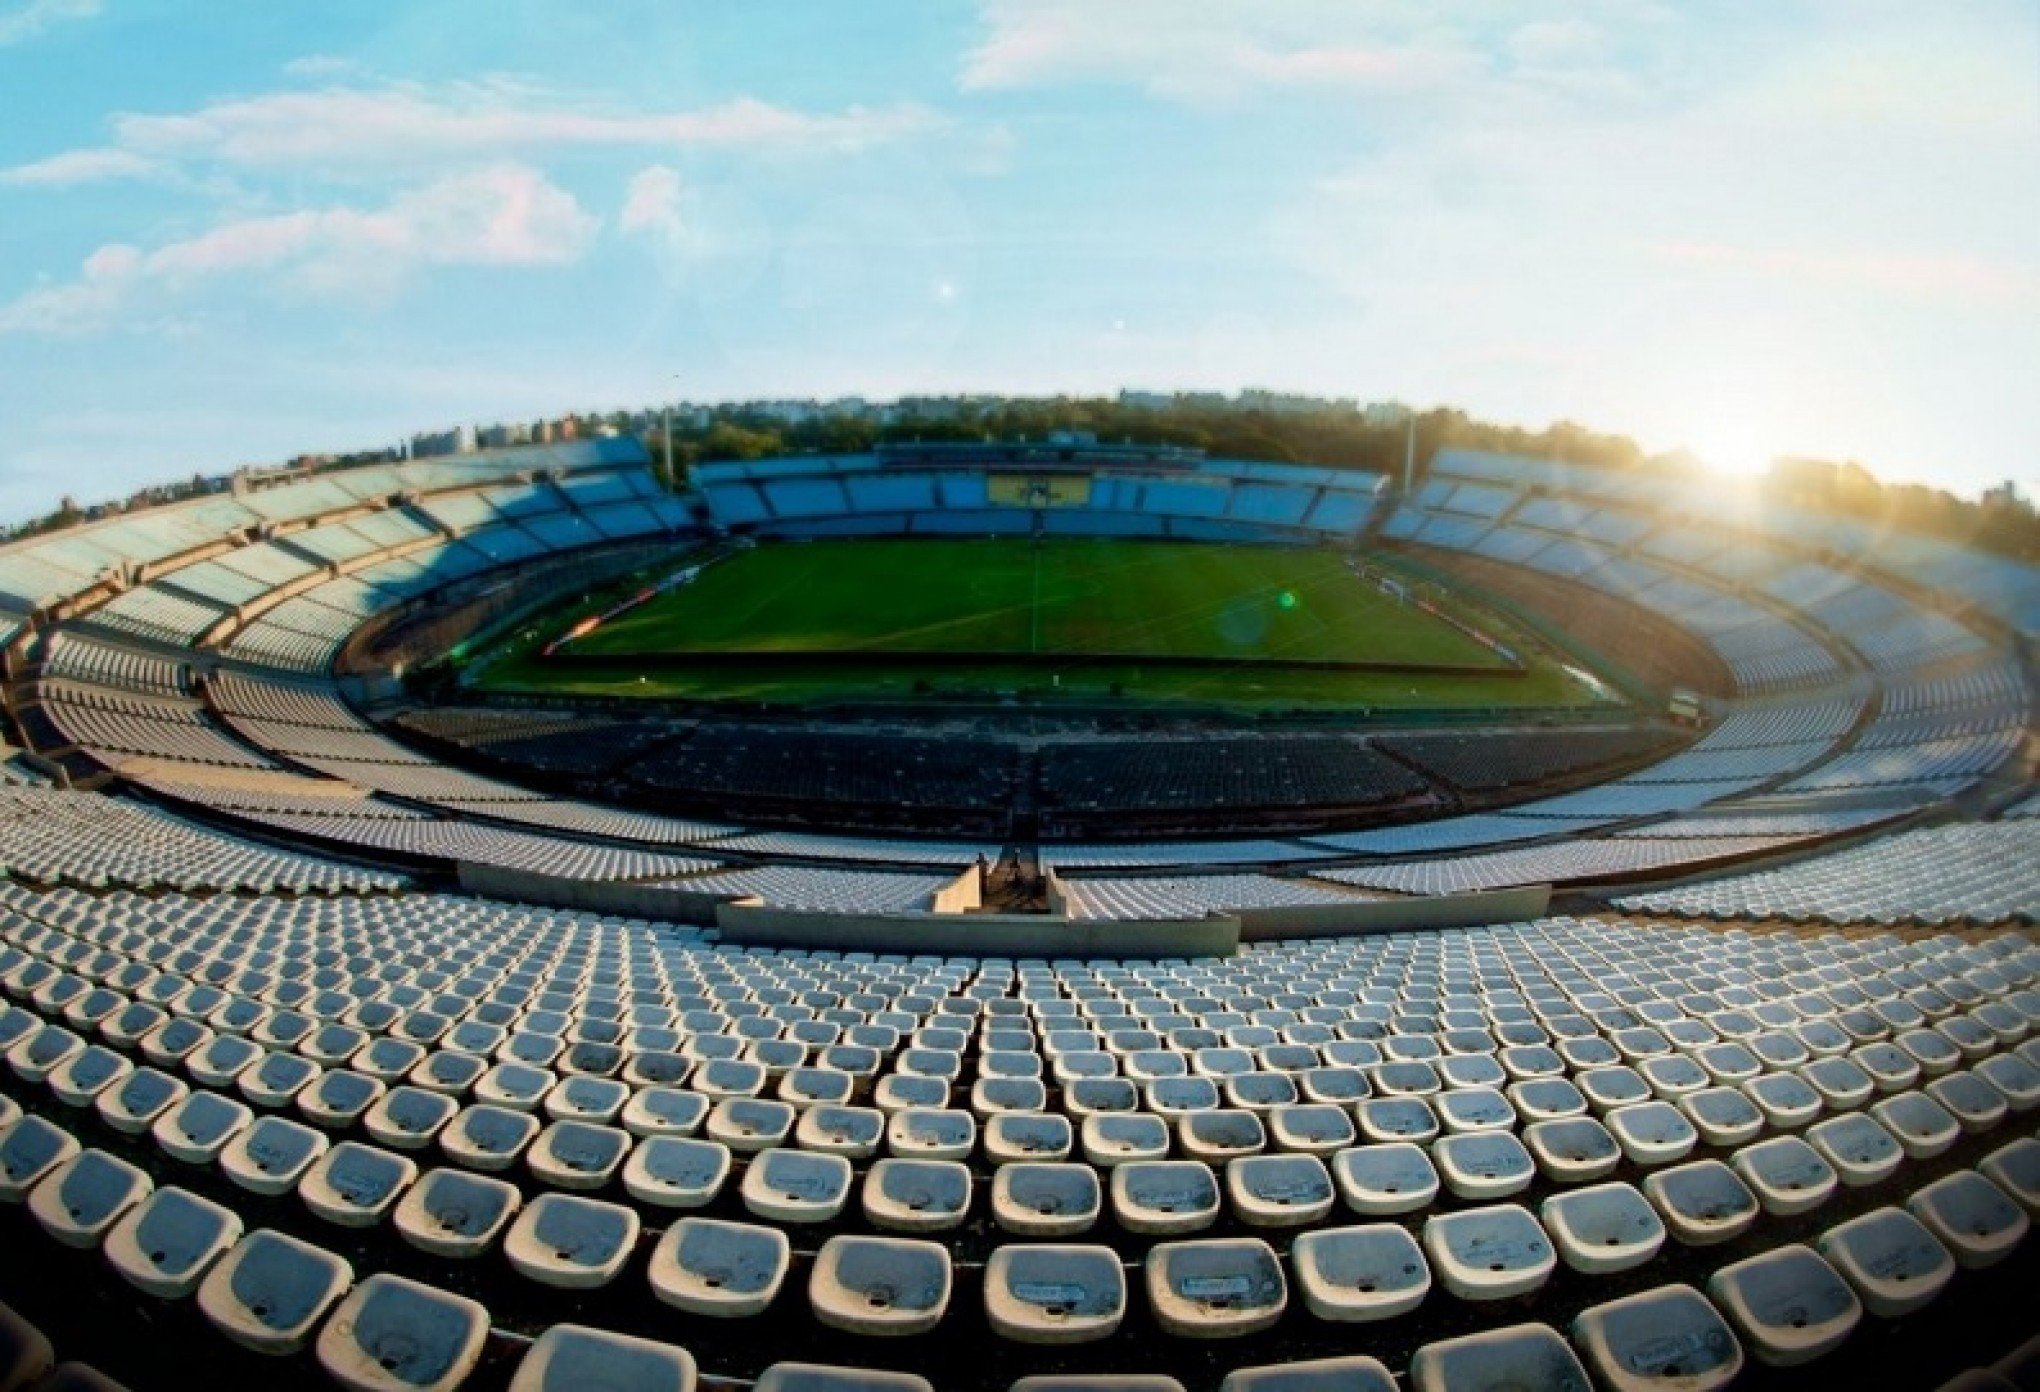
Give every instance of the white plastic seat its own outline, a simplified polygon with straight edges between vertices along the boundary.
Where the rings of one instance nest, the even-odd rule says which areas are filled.
[[[1124,1163],[1157,1160],[1167,1157],[1170,1147],[1169,1125],[1158,1117],[1142,1114],[1101,1113],[1086,1117],[1079,1128],[1080,1147],[1086,1161],[1099,1168],[1111,1168]]]
[[[611,1181],[633,1147],[631,1134],[619,1128],[574,1121],[557,1121],[543,1129],[526,1153],[526,1163],[533,1176],[541,1182],[561,1189],[596,1190]]]
[[[1663,1285],[1581,1311],[1572,1324],[1572,1339],[1602,1386],[1613,1392],[1719,1392],[1734,1382],[1745,1365],[1743,1350],[1722,1316],[1700,1292],[1687,1285]]]
[[[522,1209],[504,1241],[504,1252],[511,1265],[524,1276],[545,1285],[573,1289],[597,1288],[612,1281],[633,1253],[641,1223],[634,1209],[575,1195],[546,1192]]]
[[[264,1116],[239,1133],[219,1154],[218,1162],[224,1174],[239,1187],[266,1197],[288,1192],[331,1146],[326,1136],[312,1128],[274,1116]]]
[[[522,1194],[514,1184],[453,1168],[431,1170],[405,1191],[392,1218],[399,1235],[419,1250],[443,1257],[468,1261],[487,1252],[522,1207]]]
[[[1806,1125],[1818,1117],[1824,1105],[1820,1094],[1805,1080],[1794,1073],[1769,1073],[1743,1083],[1741,1089],[1763,1113],[1766,1121],[1773,1129],[1790,1130]]]
[[[649,1340],[575,1325],[557,1324],[540,1336],[521,1360],[507,1392],[585,1392],[589,1389],[628,1388],[635,1392],[693,1392],[697,1374],[693,1356],[682,1348]]]
[[[417,1165],[406,1156],[353,1142],[344,1142],[331,1148],[304,1174],[297,1187],[299,1198],[317,1217],[344,1227],[370,1227],[380,1222],[417,1178]]]
[[[1819,1254],[1848,1280],[1871,1313],[1882,1318],[1896,1318],[1919,1309],[1932,1301],[1955,1275],[1955,1259],[1919,1220],[1901,1208],[1879,1208],[1825,1231],[1818,1240]]]
[[[1644,1166],[1655,1166],[1674,1163],[1685,1158],[1699,1141],[1698,1133],[1686,1116],[1671,1104],[1659,1100],[1612,1108],[1604,1114],[1605,1124],[1632,1163]]]
[[[709,1100],[700,1094],[669,1086],[655,1086],[635,1090],[620,1115],[620,1124],[635,1136],[693,1136],[705,1120],[710,1107]]]
[[[1756,1139],[1764,1130],[1766,1115],[1742,1089],[1728,1086],[1714,1086],[1681,1097],[1677,1104],[1708,1146],[1734,1147]]]
[[[780,1229],[689,1216],[670,1225],[653,1254],[647,1276],[659,1301],[688,1313],[716,1318],[743,1318],[763,1313],[777,1296],[790,1269],[790,1243]]]
[[[1562,1078],[1540,1077],[1514,1082],[1505,1091],[1520,1116],[1528,1123],[1569,1118],[1585,1114],[1590,1109],[1587,1100],[1569,1080]]]
[[[1446,1130],[1452,1134],[1513,1129],[1518,1121],[1515,1109],[1501,1092],[1491,1088],[1462,1088],[1442,1092],[1432,1099],[1432,1107]]]
[[[213,1266],[240,1239],[243,1229],[242,1219],[230,1211],[181,1188],[162,1187],[119,1220],[108,1234],[103,1249],[107,1261],[129,1282],[146,1293],[165,1299],[180,1299],[190,1294]]]
[[[1551,1240],[1529,1212],[1517,1205],[1495,1205],[1436,1215],[1428,1219],[1423,1230],[1423,1245],[1434,1272],[1452,1294],[1473,1301],[1505,1299],[1540,1288],[1556,1266]]]
[[[769,1366],[754,1385],[753,1392],[935,1392],[933,1384],[918,1376],[906,1373],[858,1368],[843,1368],[783,1361]]]
[[[442,1127],[436,1136],[444,1155],[465,1168],[487,1172],[501,1172],[516,1164],[542,1127],[537,1117],[526,1113],[484,1104],[466,1107]]]
[[[462,1384],[478,1362],[490,1325],[488,1311],[477,1302],[396,1276],[377,1273],[354,1287],[318,1334],[317,1360],[330,1378],[357,1392],[448,1392]]]
[[[1839,1184],[1839,1176],[1814,1148],[1798,1137],[1778,1137],[1742,1148],[1731,1157],[1732,1166],[1770,1214],[1789,1217],[1815,1208],[1831,1199]]]
[[[2025,1136],[1991,1152],[1978,1166],[1980,1172],[2026,1209],[2029,1214],[2040,1214],[2040,1139]]]
[[[1556,1331],[1543,1324],[1529,1323],[1510,1326],[1425,1344],[1417,1350],[1410,1363],[1411,1392],[1507,1392],[1511,1389],[1540,1392],[1587,1392],[1589,1380],[1576,1355]]]
[[[1988,1268],[2012,1254],[2030,1229],[2030,1216],[2016,1201],[1984,1175],[1972,1170],[1959,1170],[1916,1191],[1907,1201],[1905,1208],[1927,1228],[1963,1268],[1973,1270]]]
[[[1289,1253],[1296,1283],[1308,1309],[1319,1319],[1337,1322],[1360,1322],[1394,1318],[1417,1308],[1431,1289],[1431,1274],[1419,1245],[1400,1224],[1384,1223],[1361,1226],[1315,1230],[1296,1237]]]
[[[1474,1132],[1441,1137],[1431,1147],[1431,1158],[1446,1187],[1457,1197],[1477,1202],[1510,1196],[1527,1188],[1536,1175],[1536,1165],[1530,1153],[1513,1134],[1506,1132]]]
[[[941,1322],[953,1286],[949,1253],[936,1243],[893,1237],[836,1236],[824,1244],[810,1273],[809,1301],[816,1318],[826,1326],[861,1335],[902,1336],[926,1333]]]
[[[754,1156],[740,1185],[740,1196],[747,1211],[779,1223],[815,1224],[833,1221],[848,1201],[853,1178],[851,1163],[842,1156],[778,1148]]]
[[[1119,1256],[1109,1247],[1049,1244],[1004,1245],[993,1251],[983,1275],[983,1302],[989,1325],[1001,1337],[1032,1344],[1073,1344],[1107,1338],[1117,1330],[1126,1312],[1126,1281]]]
[[[1222,1165],[1240,1157],[1258,1154],[1267,1147],[1265,1126],[1256,1114],[1245,1109],[1228,1108],[1187,1114],[1178,1119],[1175,1127],[1177,1141],[1185,1156],[1215,1165]]]
[[[713,1141],[665,1135],[656,1135],[640,1141],[632,1150],[623,1167],[621,1177],[624,1188],[636,1200],[662,1208],[689,1209],[701,1208],[714,1200],[728,1177],[733,1162],[727,1148]]]
[[[1573,1184],[1589,1182],[1611,1173],[1623,1159],[1621,1148],[1600,1121],[1588,1116],[1577,1116],[1532,1123],[1522,1131],[1522,1142],[1543,1174],[1554,1183]]]
[[[1219,1392],[1397,1392],[1393,1374],[1377,1360],[1361,1354],[1239,1369],[1232,1371],[1219,1383]]]
[[[1908,1091],[1882,1099],[1871,1107],[1870,1113],[1898,1142],[1912,1160],[1930,1159],[1943,1153],[1955,1144],[1962,1132],[1961,1124],[1942,1104],[1924,1092]]]
[[[237,1343],[264,1354],[285,1355],[303,1349],[326,1314],[354,1284],[353,1266],[337,1255],[273,1230],[261,1229],[247,1235],[211,1269],[196,1292],[199,1309],[213,1325]]]
[[[47,1174],[28,1195],[28,1209],[44,1231],[66,1246],[87,1249],[97,1247],[114,1224],[152,1193],[155,1185],[143,1171],[102,1151],[86,1148]]]
[[[1666,1238],[1666,1227],[1642,1194],[1629,1185],[1617,1182],[1562,1192],[1543,1201],[1538,1214],[1564,1262],[1573,1270],[1588,1275],[1603,1275],[1639,1266],[1655,1257]]]
[[[134,1069],[133,1063],[122,1055],[102,1045],[93,1045],[74,1053],[47,1075],[46,1084],[59,1100],[70,1106],[79,1107],[87,1105],[101,1092],[125,1079]]]
[[[2010,1108],[2006,1098],[1979,1074],[1968,1070],[1959,1070],[1935,1079],[1925,1085],[1924,1092],[1954,1116],[1964,1133],[1982,1134],[2000,1125],[2009,1114]]]
[[[1862,1305],[1849,1283],[1812,1249],[1795,1243],[1768,1251],[1716,1271],[1707,1284],[1707,1294],[1758,1360],[1775,1367],[1798,1366],[1839,1347],[1861,1320]]]
[[[370,1108],[385,1095],[387,1088],[382,1082],[365,1075],[342,1069],[326,1072],[295,1096],[295,1104],[301,1115],[314,1124],[329,1130],[344,1130],[362,1119]]]
[[[1889,1178],[1905,1158],[1903,1150],[1895,1139],[1870,1116],[1860,1113],[1848,1113],[1821,1121],[1806,1130],[1805,1139],[1834,1169],[1844,1185],[1854,1188],[1870,1186]]]
[[[1159,1243],[1150,1248],[1143,1268],[1149,1308],[1163,1332],[1180,1337],[1204,1339],[1245,1335],[1273,1326],[1287,1307],[1287,1289],[1280,1262],[1272,1248],[1258,1239],[1238,1238]]]
[[[1035,1078],[981,1078],[974,1083],[969,1094],[968,1109],[981,1120],[1007,1113],[1039,1113],[1046,1107],[1048,1098],[1045,1084]]]
[[[1408,1142],[1354,1147],[1334,1154],[1331,1168],[1342,1199],[1353,1212],[1365,1216],[1390,1216],[1422,1210],[1436,1198],[1441,1179],[1428,1154],[1419,1146]]]
[[[1310,1154],[1246,1155],[1225,1166],[1225,1187],[1235,1216],[1252,1228],[1288,1228],[1316,1223],[1330,1211],[1335,1195],[1332,1180],[1322,1161]]]
[[[969,1214],[973,1189],[970,1168],[959,1162],[889,1158],[875,1163],[867,1172],[861,1192],[861,1207],[866,1218],[874,1227],[899,1232],[935,1232],[960,1226]]]
[[[373,1140],[389,1148],[403,1150],[421,1149],[433,1143],[460,1109],[453,1099],[421,1089],[398,1087],[388,1090],[363,1116],[363,1125]]]
[[[716,1101],[704,1122],[703,1135],[739,1153],[753,1154],[785,1145],[799,1116],[794,1108],[783,1102],[747,1096],[732,1096]]]
[[[1971,1071],[2004,1097],[2011,1112],[2023,1113],[2040,1107],[2040,1070],[2015,1054],[2006,1053],[1993,1056],[1977,1063]]]
[[[1427,1144],[1438,1136],[1442,1126],[1428,1102],[1420,1098],[1372,1098],[1357,1104],[1356,1116],[1361,1136],[1370,1143],[1385,1144],[1400,1142]]]
[[[910,1107],[893,1112],[887,1122],[886,1149],[894,1157],[939,1160],[967,1160],[976,1146],[977,1129],[974,1117],[967,1111],[951,1109]]]
[[[1298,1104],[1271,1108],[1264,1120],[1270,1142],[1280,1151],[1326,1156],[1355,1143],[1357,1134],[1352,1117],[1344,1108],[1331,1104]]]
[[[1116,1222],[1127,1231],[1152,1235],[1174,1235],[1200,1231],[1216,1220],[1220,1205],[1220,1191],[1211,1167],[1200,1161],[1143,1160],[1113,1167],[1110,1183],[1111,1201]]]
[[[991,1208],[994,1221],[1005,1231],[1028,1237],[1066,1237],[1086,1232],[1096,1223],[1101,1207],[1101,1191],[1096,1171],[1087,1165],[1055,1162],[1018,1162],[1001,1165],[992,1178]]]
[[[191,1093],[175,1107],[161,1115],[151,1128],[151,1135],[160,1149],[173,1159],[189,1165],[210,1165],[233,1138],[253,1123],[254,1114],[246,1104],[206,1089]]]
[[[38,1116],[28,1115],[19,1118],[0,1134],[0,1202],[23,1203],[34,1188],[80,1153],[79,1142],[69,1133]]]
[[[995,1166],[1016,1163],[1039,1163],[1058,1162],[1068,1158],[1075,1146],[1075,1131],[1067,1117],[1039,1112],[1001,1112],[991,1115],[985,1122],[982,1144],[985,1159]]]
[[[1845,1057],[1827,1057],[1815,1059],[1798,1070],[1800,1076],[1821,1095],[1823,1101],[1830,1110],[1845,1111],[1864,1105],[1875,1092],[1875,1083],[1857,1063]]]
[[[568,1076],[544,1093],[540,1106],[546,1116],[554,1121],[576,1121],[606,1127],[616,1120],[631,1096],[631,1088],[619,1080],[584,1076]]]
[[[158,1119],[185,1099],[191,1093],[188,1084],[155,1068],[145,1067],[136,1070],[119,1083],[100,1092],[93,1101],[94,1112],[113,1129],[124,1134],[135,1135],[149,1131]]]

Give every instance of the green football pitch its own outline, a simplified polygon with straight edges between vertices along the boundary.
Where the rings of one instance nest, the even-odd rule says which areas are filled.
[[[1554,659],[1531,652],[1520,671],[1437,616],[1401,602],[1356,573],[1349,553],[1324,549],[1111,539],[888,539],[760,544],[714,558],[691,582],[671,587],[545,655],[543,650],[589,616],[619,603],[623,594],[599,595],[492,643],[463,660],[465,682],[486,690],[816,704],[980,700],[1271,709],[1551,708],[1606,699]],[[1522,652],[1533,646],[1500,614],[1470,612],[1473,623]]]
[[[843,541],[766,546],[739,552],[706,568],[692,583],[672,589],[567,645],[570,653],[593,656],[687,653],[833,652],[874,654],[1107,655],[1224,661],[1296,660],[1459,665],[1502,671],[1504,660],[1438,618],[1396,600],[1356,575],[1344,554],[1318,550],[1139,541],[1060,539],[1037,543],[993,539]]]

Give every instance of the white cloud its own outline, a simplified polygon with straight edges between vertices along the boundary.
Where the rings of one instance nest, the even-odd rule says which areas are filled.
[[[0,48],[31,39],[54,25],[98,16],[102,8],[101,0],[24,0],[0,10]]]
[[[611,149],[678,150],[695,147],[849,153],[916,135],[937,123],[925,108],[907,104],[815,114],[745,97],[698,110],[621,114],[566,104],[549,94],[501,80],[427,87],[405,84],[339,86],[220,100],[183,114],[125,114],[114,116],[111,149],[141,162],[294,173],[358,174],[535,156],[548,151]],[[40,162],[85,161],[83,150]],[[108,177],[133,171],[109,163],[101,167]]]
[[[71,334],[101,329],[148,295],[175,296],[199,284],[234,277],[257,277],[290,294],[354,300],[384,298],[423,269],[441,266],[520,268],[559,267],[577,262],[592,242],[600,223],[572,195],[529,168],[505,165],[447,178],[397,196],[379,208],[340,206],[237,219],[145,252],[124,244],[104,246],[87,258],[76,281],[37,286],[0,310],[0,333]]]
[[[630,182],[618,226],[626,235],[647,235],[669,243],[677,241],[688,229],[681,212],[682,185],[678,172],[666,166],[651,166],[639,172]]]
[[[151,177],[165,172],[157,162],[130,151],[109,147],[93,147],[73,150],[38,161],[0,171],[0,185],[60,187],[122,179]]]

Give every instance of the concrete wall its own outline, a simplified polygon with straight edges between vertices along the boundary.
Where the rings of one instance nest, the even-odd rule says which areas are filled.
[[[1349,904],[1310,904],[1238,910],[1242,941],[1319,937],[1334,937],[1487,925],[1531,920],[1543,916],[1549,906],[1551,886],[1541,885],[1495,891],[1374,901],[1357,900]]]
[[[613,881],[586,881],[503,867],[462,862],[457,866],[460,886],[470,893],[491,898],[615,915],[713,927],[718,907],[727,901],[727,897],[678,888]]]
[[[1040,915],[944,915],[915,913],[859,916],[794,911],[750,903],[725,903],[716,913],[724,941],[746,945],[878,952],[1040,957],[1098,957],[1128,959],[1186,956],[1231,956],[1241,936],[1239,920],[1230,917],[1144,922],[1071,921]]]

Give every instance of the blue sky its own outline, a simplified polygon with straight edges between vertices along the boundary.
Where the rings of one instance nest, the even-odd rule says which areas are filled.
[[[385,443],[412,429],[690,397],[1264,387],[1452,405],[1532,426],[1567,417],[1744,469],[1782,452],[1858,458],[1883,473],[1971,491],[2005,477],[2040,490],[2040,10],[2022,0],[1041,0],[567,4],[546,0],[192,6],[161,0],[0,0],[0,512],[10,517],[190,471]]]

